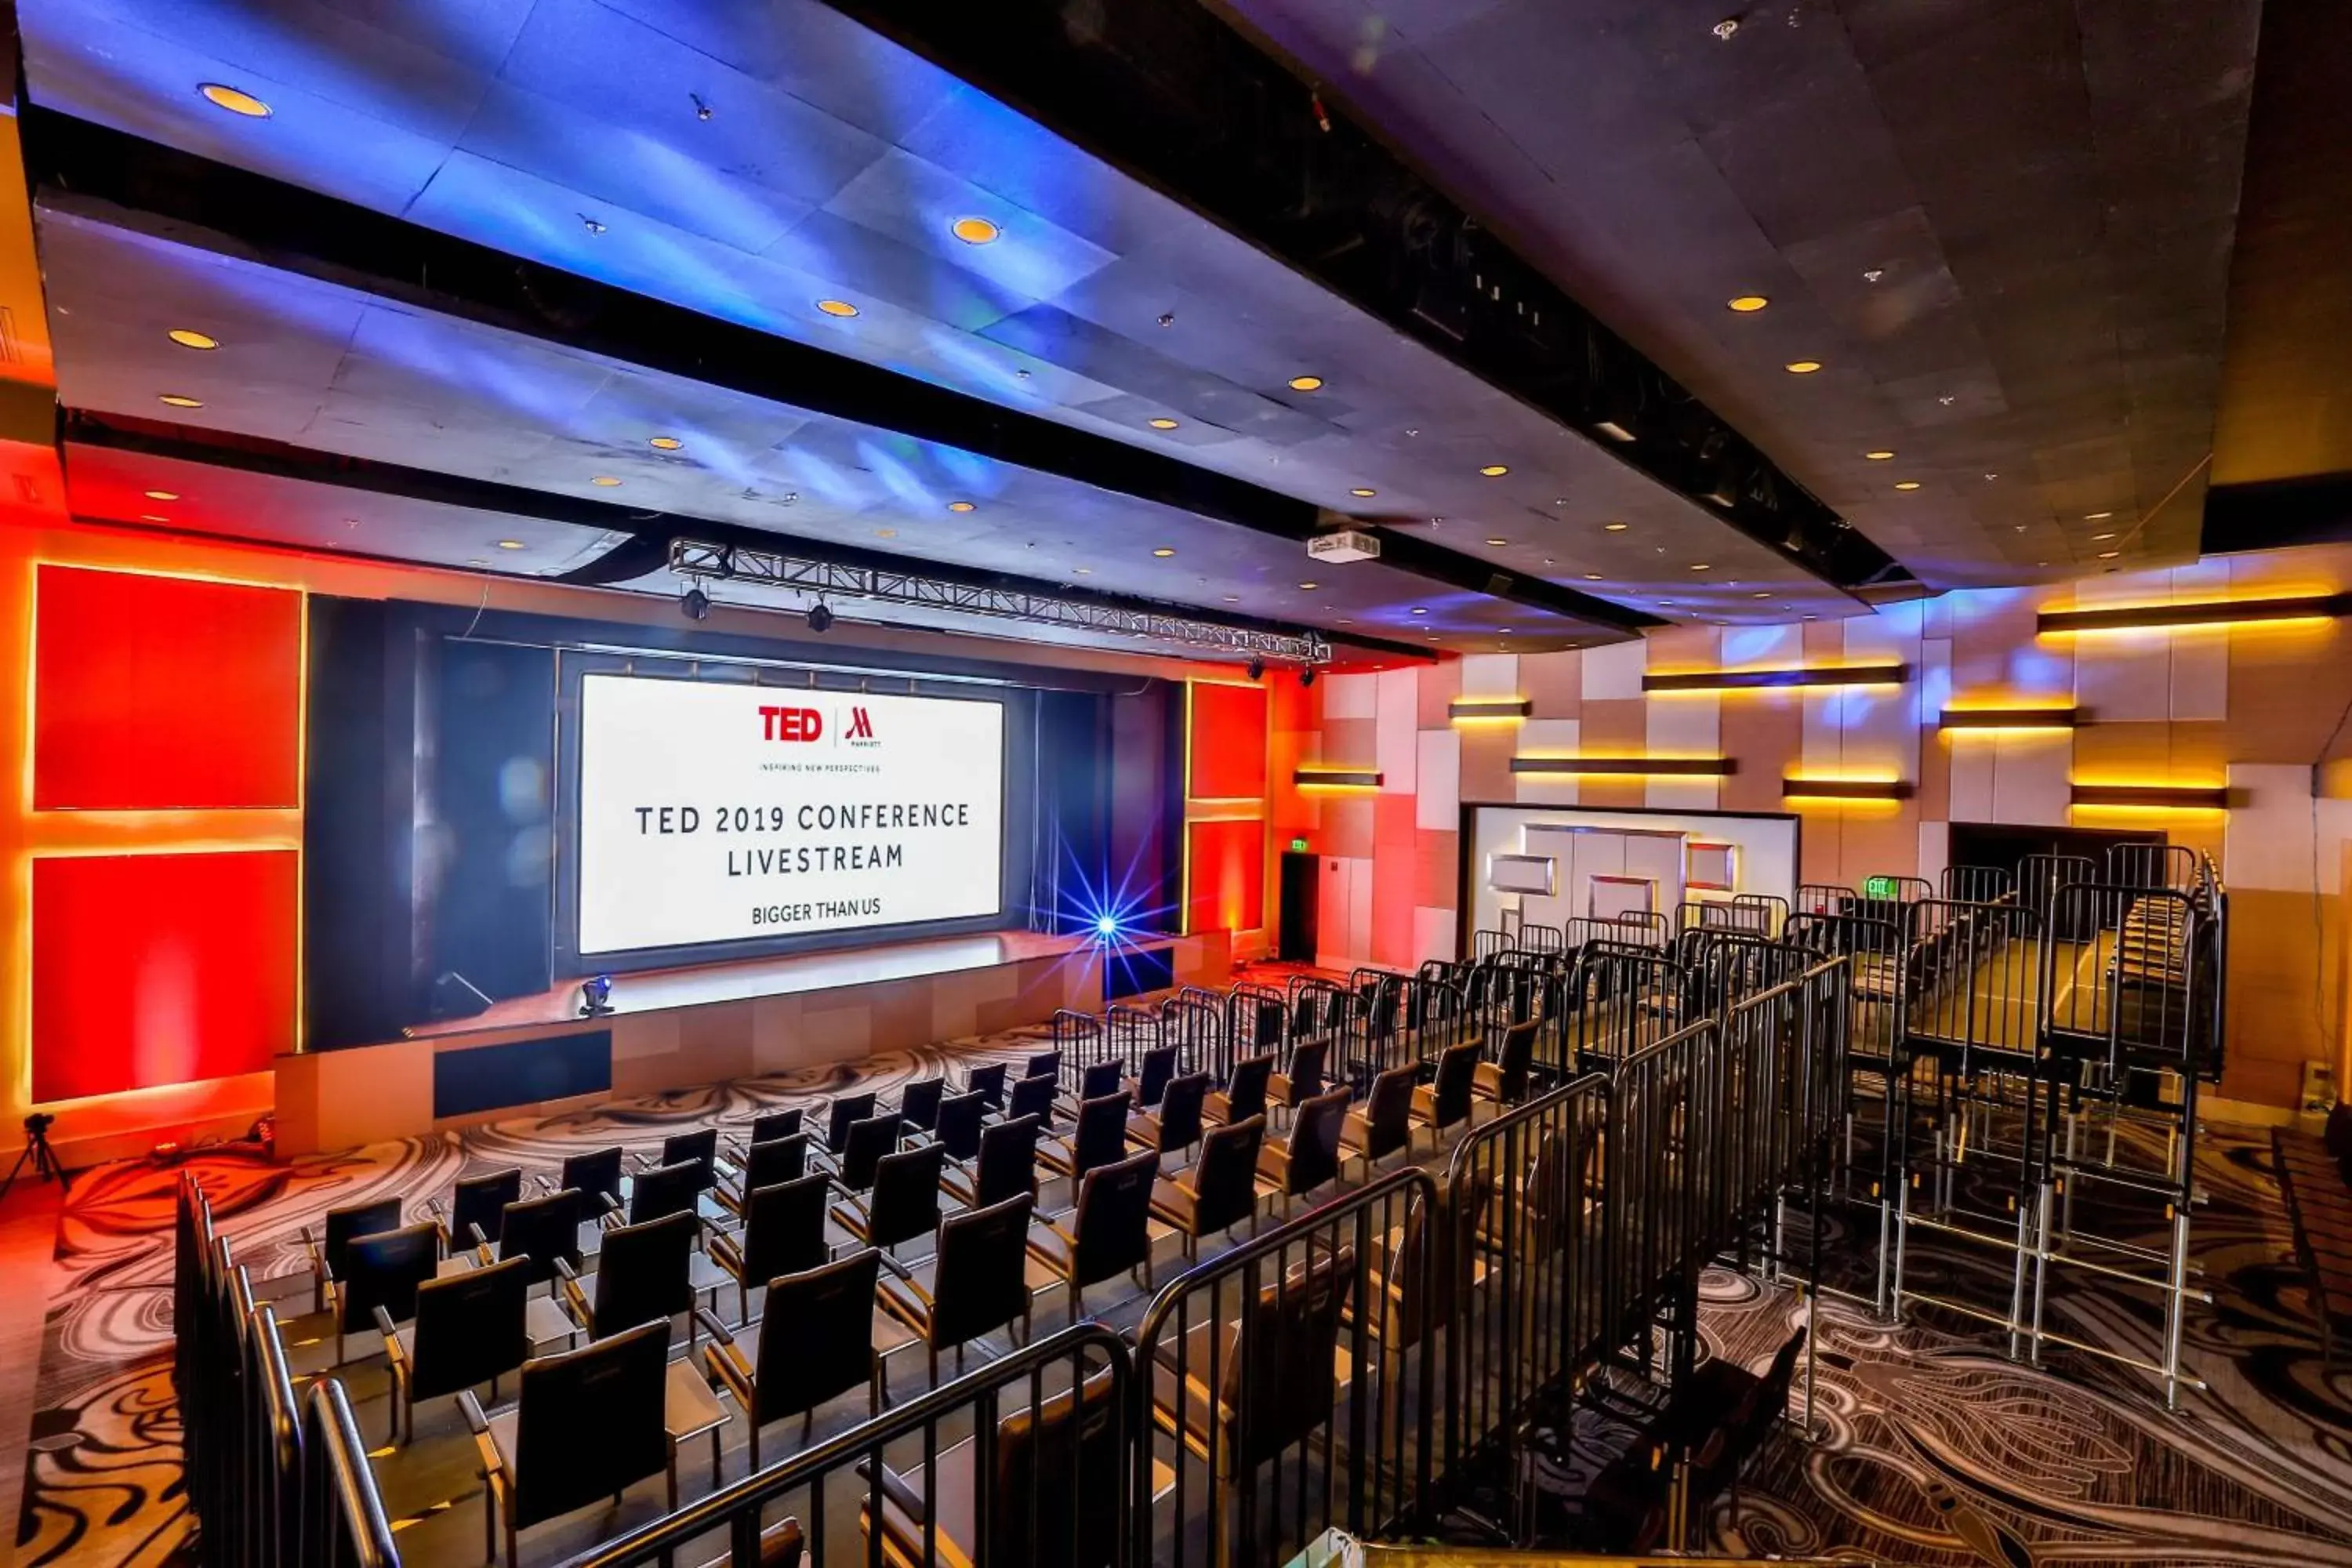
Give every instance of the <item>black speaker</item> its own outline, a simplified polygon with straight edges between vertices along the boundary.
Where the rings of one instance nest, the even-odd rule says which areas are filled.
[[[478,1016],[493,1005],[494,998],[476,986],[463,975],[454,971],[445,971],[435,978],[430,988],[428,1002],[429,1017],[436,1022]]]

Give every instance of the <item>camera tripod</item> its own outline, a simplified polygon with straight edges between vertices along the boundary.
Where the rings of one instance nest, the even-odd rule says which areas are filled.
[[[47,1129],[54,1118],[44,1113],[26,1117],[23,1125],[29,1140],[5,1180],[0,1182],[0,1200],[5,1200],[30,1159],[38,1180],[46,1182],[54,1178],[62,1189],[70,1190],[70,1179],[57,1159],[47,1139]]]

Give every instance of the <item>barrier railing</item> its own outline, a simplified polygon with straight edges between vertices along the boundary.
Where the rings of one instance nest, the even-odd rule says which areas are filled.
[[[312,1384],[304,1403],[300,1549],[297,1560],[306,1568],[399,1568],[400,1562],[345,1392],[340,1381],[324,1377]]]

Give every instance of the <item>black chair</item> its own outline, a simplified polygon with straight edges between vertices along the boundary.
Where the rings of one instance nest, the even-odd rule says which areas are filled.
[[[1309,1099],[1298,1106],[1289,1135],[1281,1144],[1265,1146],[1259,1159],[1259,1173],[1277,1187],[1286,1215],[1292,1200],[1337,1179],[1340,1169],[1340,1138],[1350,1098],[1343,1088]]]
[[[1187,1258],[1197,1257],[1198,1239],[1255,1216],[1257,1203],[1256,1167],[1266,1125],[1262,1115],[1209,1131],[1202,1141],[1202,1152],[1193,1165],[1175,1178],[1160,1178],[1151,1199],[1152,1215],[1182,1234]]]
[[[1116,1091],[1082,1102],[1075,1129],[1069,1138],[1046,1141],[1039,1145],[1038,1159],[1050,1172],[1080,1178],[1092,1169],[1126,1158],[1127,1122],[1131,1101],[1126,1094]]]
[[[1479,1064],[1480,1049],[1477,1041],[1469,1041],[1449,1047],[1441,1053],[1433,1083],[1415,1091],[1412,1121],[1416,1126],[1426,1126],[1437,1133],[1470,1120],[1476,1069]]]
[[[803,1108],[793,1107],[784,1110],[762,1113],[753,1118],[749,1128],[749,1137],[742,1146],[746,1148],[799,1133],[803,1131],[804,1113]]]
[[[834,1164],[834,1172],[842,1186],[852,1193],[864,1193],[872,1187],[881,1160],[898,1150],[901,1137],[901,1122],[894,1113],[884,1113],[851,1123]]]
[[[1003,1110],[1008,1073],[1008,1063],[995,1062],[968,1069],[965,1079],[965,1093],[982,1095],[992,1110]]]
[[[1158,1167],[1157,1154],[1147,1151],[1118,1162],[1090,1168],[1080,1180],[1076,1211],[1067,1230],[1047,1219],[1030,1233],[1029,1252],[1066,1287],[1071,1321],[1079,1320],[1085,1287],[1140,1268],[1145,1289],[1150,1289],[1151,1247],[1149,1233],[1151,1197]]]
[[[935,1475],[919,1466],[901,1475],[884,1465],[872,1490],[880,1497],[881,1560],[898,1568],[937,1563],[1020,1565],[1024,1568],[1105,1568],[1120,1558],[1116,1510],[1094,1505],[1118,1493],[1124,1443],[1112,1375],[1105,1369],[1082,1384],[999,1418],[994,1436],[992,1473],[983,1473],[982,1442],[969,1436],[937,1454]],[[870,1535],[875,1527],[870,1496],[864,1522]]]
[[[692,1158],[643,1171],[631,1178],[625,1214],[625,1223],[635,1226],[676,1214],[698,1216],[699,1196],[704,1188],[704,1167]]]
[[[696,1163],[702,1173],[701,1187],[706,1191],[716,1184],[719,1131],[715,1125],[670,1135],[665,1139],[657,1165],[664,1167],[685,1162]]]
[[[1168,1085],[1177,1075],[1181,1047],[1175,1046],[1163,1046],[1146,1049],[1139,1061],[1135,1089],[1135,1101],[1139,1110],[1147,1110],[1159,1105]]]
[[[733,1182],[722,1180],[714,1194],[720,1205],[740,1218],[749,1194],[763,1188],[799,1179],[808,1173],[809,1135],[798,1131],[750,1145],[744,1153],[741,1169]]]
[[[451,1199],[446,1206],[436,1200],[428,1206],[443,1223],[442,1242],[445,1251],[456,1251],[482,1245],[499,1233],[503,1209],[520,1199],[524,1176],[520,1167],[510,1168],[459,1180],[455,1184]]]
[[[874,1118],[877,1096],[871,1091],[835,1097],[829,1108],[825,1151],[837,1158],[844,1154],[852,1126],[857,1122]]]
[[[918,1131],[928,1131],[933,1129],[947,1086],[944,1077],[934,1077],[909,1082],[901,1091],[898,1114],[907,1127]]]
[[[972,1208],[988,1208],[1014,1196],[1034,1196],[1037,1180],[1036,1155],[1042,1131],[1041,1118],[1032,1115],[998,1123],[983,1131],[979,1155],[968,1170],[951,1170],[942,1174],[942,1186],[950,1195]]]
[[[530,1308],[539,1306],[554,1314],[554,1321],[541,1323],[549,1338],[567,1334],[570,1328],[549,1300],[530,1300],[531,1258],[520,1253],[499,1262],[426,1281],[415,1289],[413,1327],[398,1328],[393,1312],[382,1304],[374,1309],[375,1323],[384,1337],[392,1382],[389,1430],[395,1439],[404,1428],[407,1441],[415,1441],[415,1402],[489,1384],[493,1399],[498,1398],[497,1379],[522,1365],[532,1351]]]
[[[482,1263],[520,1258],[526,1262],[528,1283],[534,1286],[555,1279],[558,1258],[578,1272],[583,1259],[578,1240],[583,1195],[567,1188],[560,1192],[508,1204],[499,1217],[495,1247],[485,1246],[479,1250]]]
[[[1054,1119],[1059,1080],[1052,1075],[1040,1074],[1024,1078],[1012,1084],[1004,1114],[1006,1121],[1034,1116],[1049,1126]]]
[[[469,1389],[458,1399],[484,1464],[487,1549],[495,1559],[499,1524],[503,1519],[507,1563],[517,1568],[517,1536],[531,1526],[610,1498],[648,1476],[666,1473],[669,1511],[677,1509],[677,1453],[678,1443],[705,1431],[712,1433],[716,1475],[717,1427],[728,1418],[709,1386],[688,1363],[667,1361],[668,1324],[647,1321],[581,1349],[524,1363],[517,1404],[511,1410],[488,1416]]]
[[[553,1184],[553,1190],[572,1189],[583,1194],[594,1212],[622,1205],[625,1150],[613,1147],[565,1157]]]
[[[1516,1105],[1528,1097],[1533,1053],[1540,1020],[1532,1018],[1509,1026],[1503,1034],[1495,1062],[1479,1062],[1474,1075],[1474,1095],[1505,1106]]]
[[[989,1102],[984,1095],[975,1091],[945,1099],[940,1104],[932,1131],[933,1138],[948,1150],[950,1159],[967,1162],[978,1156]]]
[[[335,1365],[343,1363],[345,1337],[349,1332],[375,1329],[377,1310],[384,1310],[394,1322],[408,1321],[415,1313],[418,1287],[435,1277],[440,1259],[440,1232],[437,1223],[427,1220],[410,1226],[352,1237],[344,1249],[342,1273],[331,1283],[331,1300],[335,1324]]]
[[[1266,1093],[1270,1103],[1294,1112],[1305,1102],[1325,1092],[1325,1068],[1328,1058],[1328,1040],[1317,1039],[1297,1045],[1292,1048],[1287,1071],[1270,1075]]]
[[[1162,1345],[1151,1367],[1151,1414],[1156,1424],[1196,1456],[1213,1462],[1227,1480],[1255,1474],[1259,1467],[1322,1427],[1339,1408],[1335,1360],[1340,1322],[1354,1284],[1356,1249],[1345,1245],[1287,1268],[1283,1279],[1262,1286],[1247,1308],[1255,1321],[1201,1321],[1178,1341]],[[1222,1373],[1213,1396],[1207,1379],[1212,1365]]]
[[[314,1236],[309,1226],[304,1227],[301,1235],[310,1252],[314,1274],[313,1312],[327,1310],[334,1282],[341,1277],[350,1243],[358,1237],[397,1229],[401,1225],[401,1200],[396,1196],[331,1209],[323,1217],[321,1236]]]
[[[1413,1100],[1418,1084],[1418,1065],[1411,1063],[1381,1072],[1374,1079],[1360,1110],[1349,1110],[1343,1122],[1339,1144],[1345,1152],[1374,1163],[1410,1146]]]
[[[1210,1092],[1203,1106],[1207,1121],[1228,1126],[1265,1113],[1266,1095],[1276,1059],[1270,1052],[1241,1059],[1234,1064],[1226,1089]]]
[[[1105,1096],[1120,1093],[1126,1071],[1125,1062],[1118,1059],[1109,1059],[1092,1064],[1082,1069],[1076,1100],[1080,1103]]]
[[[876,1305],[881,1255],[869,1247],[819,1267],[771,1278],[752,1360],[745,1358],[732,1331],[706,1313],[703,1325],[712,1336],[702,1355],[715,1384],[728,1392],[745,1413],[751,1467],[761,1468],[760,1432],[769,1423],[795,1415],[803,1416],[805,1434],[818,1407],[863,1384],[868,1390],[868,1415],[879,1415],[883,1397],[882,1355],[913,1341],[912,1333]]]
[[[829,1177],[821,1171],[753,1190],[745,1203],[743,1225],[738,1234],[711,1236],[708,1244],[709,1259],[735,1282],[739,1296],[739,1321],[750,1321],[749,1291],[778,1276],[801,1273],[825,1264],[832,1256],[834,1239],[827,1228],[827,1205],[834,1190]]]
[[[1203,1107],[1213,1080],[1210,1074],[1202,1072],[1175,1078],[1166,1084],[1156,1112],[1138,1112],[1128,1119],[1128,1137],[1132,1143],[1150,1149],[1163,1158],[1189,1149],[1199,1142],[1204,1131]]]
[[[1050,1077],[1058,1079],[1063,1061],[1063,1053],[1059,1048],[1031,1054],[1023,1071],[1024,1077]]]
[[[834,1219],[866,1246],[885,1249],[929,1235],[938,1228],[941,1215],[941,1181],[948,1152],[938,1143],[924,1143],[885,1156],[879,1161],[869,1192],[863,1197],[844,1188],[845,1202],[832,1207]]]
[[[1020,1320],[1026,1339],[1033,1311],[1025,1266],[1025,1237],[1035,1200],[1024,1194],[992,1206],[958,1214],[940,1225],[935,1255],[911,1266],[877,1253],[889,1275],[880,1282],[882,1306],[926,1344],[931,1384],[939,1384],[939,1352],[954,1348],[961,1369],[966,1343]]]
[[[715,1289],[726,1279],[713,1268],[709,1278],[699,1277],[694,1246],[698,1223],[691,1214],[673,1213],[660,1218],[610,1229],[594,1274],[593,1300],[572,1268],[559,1266],[562,1299],[574,1323],[593,1339],[603,1339],[656,1319],[667,1320],[690,1310],[699,1291]]]

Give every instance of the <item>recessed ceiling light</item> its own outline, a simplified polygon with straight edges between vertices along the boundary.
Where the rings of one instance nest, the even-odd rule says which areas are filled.
[[[525,545],[523,542],[512,539],[501,539],[495,542],[497,547],[502,550],[510,551],[519,551],[524,549]]]
[[[201,400],[189,395],[175,394],[159,395],[159,401],[169,406],[183,408],[199,408],[205,406]]]
[[[1704,572],[1711,570],[1711,563],[1701,563],[1693,564],[1688,568],[1693,572]]]
[[[1228,595],[1223,596],[1223,601],[1226,603],[1240,603],[1239,595]]]
[[[1160,558],[1172,557],[1176,552],[1172,547],[1157,547],[1151,552],[1154,556]]]
[[[1413,616],[1422,616],[1427,613],[1425,607],[1420,606],[1412,606],[1409,613]]]
[[[1612,532],[1628,531],[1629,524],[1622,521],[1609,521],[1603,525],[1604,531]]]
[[[618,477],[607,475],[598,475],[592,478],[592,484],[603,488],[618,488],[624,482]]]
[[[876,537],[886,540],[897,538],[897,530],[890,528],[882,528],[875,530]]]
[[[1344,626],[1353,624],[1352,618],[1349,617],[1339,617],[1336,624]]]
[[[1757,599],[1767,599],[1771,596],[1769,593],[1766,591],[1759,591],[1752,594],[1751,597]]]
[[[1785,371],[1793,374],[1808,374],[1817,372],[1822,367],[1821,362],[1808,359],[1801,359],[1787,363],[1784,366]]]
[[[2119,556],[2119,552],[2113,550],[2098,552],[2098,559],[2106,560],[2115,559]]]
[[[1298,587],[1302,590],[1311,591],[1319,587],[1319,583],[1313,581],[1303,581],[1298,584]]]
[[[1180,421],[1170,417],[1161,416],[1153,418],[1148,421],[1150,427],[1160,430],[1170,430],[1179,427]]]
[[[840,319],[854,318],[860,313],[858,307],[849,302],[836,299],[821,299],[815,301],[815,308],[824,314]]]
[[[1353,496],[1361,499],[1371,499],[1377,494],[1376,490],[1370,488],[1361,487],[1352,488],[1349,493]]]
[[[236,114],[250,118],[269,118],[273,111],[267,102],[236,88],[216,82],[207,82],[200,85],[199,91],[205,99],[215,106]]]
[[[2106,521],[2115,515],[2112,510],[2102,510],[2090,513],[2084,515],[2084,521]]]
[[[1311,374],[1302,374],[1290,378],[1287,384],[1291,389],[1302,392],[1309,392],[1319,390],[1325,384],[1322,376]]]
[[[948,503],[948,510],[959,513],[968,513],[976,510],[975,503],[966,500],[959,500]]]
[[[1727,308],[1737,313],[1754,313],[1766,308],[1769,302],[1767,297],[1755,294],[1748,294],[1732,298],[1727,301]]]
[[[157,514],[141,514],[140,521],[154,523],[166,523],[170,521],[167,517]]]
[[[1092,575],[1092,569],[1085,566],[1074,567],[1074,575]]]
[[[205,333],[188,329],[173,329],[167,334],[168,338],[178,345],[194,350],[205,351],[216,350],[219,346],[219,341]]]
[[[993,242],[1002,232],[998,225],[982,217],[968,216],[956,220],[951,226],[951,233],[960,240],[970,245],[982,245]]]
[[[681,449],[684,444],[681,438],[670,436],[656,436],[649,438],[649,445],[656,449],[667,451],[676,451]]]
[[[2093,536],[2095,542],[2105,542],[2112,540],[2117,536],[2112,531],[2099,532]],[[155,492],[150,492],[151,496]]]
[[[1494,478],[1506,476],[1509,470],[1507,466],[1500,463],[1492,463],[1481,467],[1479,473],[1484,477]]]
[[[1893,487],[1899,491],[1913,491],[1921,488],[1921,482],[1916,480],[1907,480],[1898,481]]]
[[[1603,581],[1603,574],[1597,573],[1588,573],[1584,574],[1587,581]]]
[[[1863,455],[1867,460],[1877,461],[1890,461],[1897,455],[1893,449],[1882,449],[1866,450]]]
[[[143,491],[144,496],[148,499],[159,501],[173,501],[180,499],[179,493],[159,489],[152,489]]]
[[[1499,537],[1489,537],[1485,542],[1487,546],[1497,548],[1508,547],[1509,540]]]
[[[1636,437],[1633,432],[1616,421],[1604,420],[1594,423],[1593,430],[1613,440],[1622,443],[1632,443]]]

